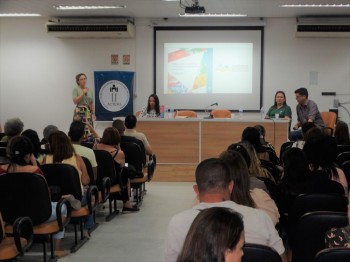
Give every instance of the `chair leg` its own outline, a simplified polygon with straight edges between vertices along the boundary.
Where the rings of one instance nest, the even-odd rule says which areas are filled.
[[[85,239],[84,238],[83,225],[83,218],[81,218],[80,220],[79,218],[80,228],[80,232],[81,240]]]
[[[43,250],[44,262],[48,261],[47,260],[47,255],[46,242],[44,238],[43,243]]]
[[[51,254],[51,259],[55,258],[54,257],[54,247],[53,234],[50,234],[50,240]]]
[[[109,221],[115,217],[119,212],[119,210],[117,208],[117,202],[115,196],[116,195],[110,195],[109,198],[109,214],[106,218],[106,221]],[[113,212],[112,203],[113,202],[114,210]]]
[[[79,244],[78,243],[78,236],[77,227],[76,223],[74,223],[74,227],[75,237],[75,245]]]

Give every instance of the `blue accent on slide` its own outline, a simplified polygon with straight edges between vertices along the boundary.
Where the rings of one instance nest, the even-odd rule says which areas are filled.
[[[204,54],[203,53],[202,63],[205,68],[206,72],[204,74],[206,75],[207,79],[206,83],[207,89],[207,93],[209,94],[213,93],[212,86],[213,88],[213,48],[208,48]]]

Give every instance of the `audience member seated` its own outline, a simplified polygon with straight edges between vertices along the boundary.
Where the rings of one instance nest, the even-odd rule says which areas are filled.
[[[85,206],[87,203],[86,189],[84,187],[89,185],[90,180],[83,160],[80,155],[76,154],[74,150],[73,146],[69,138],[63,131],[58,131],[51,134],[48,139],[49,146],[50,152],[44,157],[43,164],[60,163],[69,164],[75,167],[78,172],[81,184],[81,187],[83,198],[80,205]],[[91,214],[85,219],[84,224],[84,234],[88,239],[91,234],[91,230],[94,225],[93,215]]]
[[[143,142],[140,140],[134,137],[130,136],[125,136],[124,134],[125,130],[125,126],[123,121],[119,119],[117,119],[113,121],[112,126],[118,130],[120,137],[121,143],[126,142],[131,142],[135,143],[140,146],[141,150],[144,152],[145,152],[145,148]]]
[[[330,137],[323,134],[318,136],[317,136],[310,139],[306,142],[303,149],[306,155],[309,165],[310,171],[322,171],[328,174],[329,178],[334,181],[339,182],[344,188],[345,194],[348,195],[348,183],[344,173],[341,169],[336,167],[335,163],[336,153],[337,151],[335,141]]]
[[[266,130],[264,126],[260,125],[257,125],[253,127],[255,128],[259,131],[260,137],[260,141],[261,145],[266,146],[270,148],[275,152],[275,150],[274,146],[270,143],[266,141],[265,140]]]
[[[350,144],[349,129],[348,124],[343,121],[339,120],[338,120],[336,124],[334,135],[335,141],[337,145],[348,145]]]
[[[265,192],[269,192],[268,191],[264,182],[256,177],[257,176],[251,175],[251,174],[255,173],[251,170],[251,168],[255,170],[256,166],[252,167],[251,165],[253,165],[252,162],[250,154],[246,148],[242,143],[235,143],[237,144],[232,144],[226,149],[228,150],[232,150],[240,153],[241,155],[244,159],[247,165],[249,174],[250,185],[250,189],[253,189],[258,188],[264,190]],[[252,146],[248,143],[247,142],[248,147],[253,151],[254,150]],[[261,167],[257,167],[258,170],[263,172],[265,174],[264,170],[261,169]],[[257,158],[255,160],[259,161]]]
[[[109,127],[104,130],[102,138],[100,139],[100,143],[94,145],[94,149],[101,150],[105,150],[111,154],[115,162],[116,172],[121,172],[121,171],[125,164],[125,157],[124,153],[120,148],[120,136],[117,129],[113,127]],[[129,211],[133,212],[134,211],[139,211],[139,208],[131,205],[130,200],[130,182],[127,176],[122,172],[122,181],[125,186],[126,184],[128,188],[122,189],[121,194],[122,199],[124,204],[123,209],[124,212]],[[112,181],[111,182],[116,185],[117,181]]]
[[[249,154],[250,160],[249,173],[251,177],[265,177],[270,179],[273,181],[275,181],[271,174],[265,169],[261,167],[261,163],[258,157],[254,148],[250,143],[246,141],[242,141],[241,144],[246,149]]]
[[[43,152],[42,152],[40,140],[38,135],[36,131],[31,129],[26,129],[28,130],[23,131],[21,135],[27,137],[31,142],[33,146],[33,154],[37,162],[40,164],[42,163],[44,156]]]
[[[85,124],[80,121],[73,121],[70,126],[69,132],[68,134],[70,138],[74,148],[75,152],[76,153],[81,156],[86,157],[90,162],[93,169],[94,177],[94,178],[96,182],[97,174],[97,164],[95,155],[92,149],[89,148],[81,145],[81,143],[84,137],[85,128]]]
[[[177,259],[177,262],[200,261],[221,261],[236,262],[241,261],[243,254],[243,246],[245,241],[244,234],[244,227],[241,214],[235,212],[231,209],[222,207],[213,207],[201,211],[194,220],[185,239],[183,247]]]
[[[329,230],[326,234],[325,238],[325,242],[326,248],[346,247],[350,249],[350,225],[341,228],[333,228]],[[350,205],[348,205],[348,212],[349,224],[350,224]]]
[[[254,208],[257,208],[265,212],[271,219],[275,226],[279,221],[280,214],[277,207],[275,203],[271,198],[268,193],[261,189],[255,188],[251,190],[250,189],[249,171],[246,163],[244,159],[241,154],[235,151],[231,150],[227,150],[220,155],[220,159],[224,160],[228,165],[230,169],[231,178],[234,183],[234,189],[231,194],[231,200],[236,203],[242,205]]]
[[[43,139],[41,140],[41,144],[45,144],[48,143],[48,139],[51,134],[56,132],[59,131],[58,127],[54,125],[49,125],[45,127],[43,131]]]
[[[147,107],[144,107],[141,111],[140,113],[140,117],[149,118],[155,118],[160,116],[160,108],[159,99],[157,95],[155,94],[151,94],[148,99]]]
[[[151,147],[146,137],[143,133],[139,132],[136,131],[137,118],[133,115],[127,115],[125,119],[125,125],[126,129],[124,133],[125,136],[131,136],[136,138],[142,141],[144,145],[145,151],[148,156],[153,155],[153,152]]]
[[[270,161],[269,155],[263,147],[260,141],[260,134],[258,130],[256,128],[252,127],[248,127],[243,130],[243,131],[241,140],[249,142],[254,148],[259,159]]]
[[[224,207],[229,208],[241,214],[243,217],[245,232],[245,239],[246,243],[255,243],[269,246],[275,249],[281,256],[283,261],[287,261],[283,244],[269,216],[261,210],[237,204],[230,200],[232,190],[234,190],[234,183],[230,177],[230,171],[227,165],[223,160],[217,159],[208,159],[203,161],[198,165],[195,173],[196,181],[194,189],[200,201],[198,205],[189,210],[184,211],[174,216],[171,220],[168,227],[168,233],[166,247],[166,256],[165,261],[169,262],[176,261],[184,244],[185,239],[191,225],[195,218],[202,210],[213,207]]]
[[[305,142],[306,141],[308,137],[307,135],[309,130],[314,128],[315,131],[316,132],[322,133],[322,130],[318,128],[315,128],[316,126],[315,125],[313,122],[305,122],[307,123],[302,124],[301,128],[302,132],[302,137],[301,139],[294,142],[293,143],[291,147],[294,148],[298,148],[303,149]]]
[[[5,136],[1,139],[1,142],[8,142],[12,137],[20,135],[23,130],[24,125],[22,121],[18,118],[11,118],[13,119],[9,119],[5,122],[4,129]]]
[[[40,169],[36,164],[34,159],[35,165],[32,164],[33,158],[33,146],[31,142],[27,137],[23,136],[17,136],[12,138],[9,142],[7,149],[10,163],[5,165],[0,165],[0,175],[6,173],[17,173],[24,172],[35,173],[39,175],[44,175]],[[54,237],[54,248],[56,256],[61,257],[69,254],[69,250],[63,250],[61,247],[61,240],[64,236],[64,231],[56,233],[53,237]],[[56,208],[57,202],[51,202],[52,210],[51,216],[48,221],[56,220]],[[67,210],[65,209],[61,211],[63,215],[67,215]]]

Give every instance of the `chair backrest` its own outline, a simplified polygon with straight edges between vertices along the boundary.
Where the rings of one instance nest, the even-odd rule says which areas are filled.
[[[292,141],[288,141],[286,142],[281,145],[280,152],[280,159],[282,162],[283,153],[290,148],[291,148],[291,147],[293,143]]]
[[[0,147],[0,156],[2,157],[6,157],[7,155],[6,151],[6,147]]]
[[[231,111],[227,110],[217,109],[213,110],[212,109],[211,113],[210,113],[213,118],[231,118]]]
[[[8,223],[13,224],[16,219],[20,217],[27,216],[31,218],[33,225],[38,225],[48,220],[51,215],[51,203],[49,189],[44,177],[34,173],[8,173],[0,176],[0,208],[4,221]]]
[[[350,152],[350,145],[337,145],[337,155],[338,155],[344,152]]]
[[[277,183],[278,182],[280,178],[275,166],[272,162],[266,160],[260,159],[260,163],[262,168],[265,168],[274,179]]]
[[[144,154],[141,149],[139,145],[133,142],[122,142],[121,141],[120,146],[123,151],[125,155],[125,163],[128,163],[129,167],[130,165],[133,166],[136,170],[136,172],[143,173],[143,159],[145,155]]]
[[[347,198],[343,195],[337,194],[301,194],[295,198],[288,213],[288,235],[290,243],[293,247],[294,243],[295,235],[295,229],[300,217],[309,212],[322,211],[343,212],[347,212],[347,206],[348,202]]]
[[[175,118],[178,117],[196,118],[197,117],[197,113],[195,111],[187,110],[177,110],[174,115]]]
[[[349,262],[350,260],[350,249],[346,247],[342,247],[338,248],[329,248],[322,250],[318,253],[317,254],[314,260],[314,262],[328,262],[332,261],[341,262]]]
[[[60,190],[60,195],[65,195],[70,194],[74,196],[77,200],[82,200],[82,194],[81,183],[78,171],[74,166],[68,164],[58,163],[51,164],[46,164],[39,166],[43,172],[47,182],[50,187],[58,187]]]
[[[6,149],[8,142],[6,142],[0,141],[0,147],[5,147]]]
[[[348,224],[348,220],[347,213],[335,212],[320,211],[318,212],[314,212],[308,213],[302,216],[298,221],[295,233],[297,241],[295,241],[293,248],[292,258],[292,262],[310,262],[314,261],[316,254],[325,247],[325,235],[328,230],[334,227],[343,227]]]
[[[270,247],[262,245],[256,244],[250,244],[248,243],[244,245],[243,249],[243,253],[244,253],[242,261],[245,262],[257,262],[255,261],[264,262],[282,262],[281,257],[275,250]]]
[[[114,185],[121,182],[116,172],[115,163],[113,162],[115,162],[110,153],[104,150],[94,150],[95,155],[97,163],[97,175],[96,184],[100,190],[102,187],[102,179],[105,177],[109,177],[111,181],[111,185]]]
[[[96,183],[94,175],[93,168],[91,164],[91,163],[88,158],[81,156],[83,160],[87,170],[88,175],[90,179],[90,181],[89,185],[96,185]]]
[[[340,153],[336,158],[336,162],[339,166],[340,165],[345,162],[348,161],[350,161],[350,152],[342,152],[344,153]]]
[[[332,112],[320,112],[322,118],[326,128],[330,128],[331,131],[330,131],[329,135],[333,135],[333,131],[336,123],[337,117],[336,113]],[[326,129],[325,131],[327,131]]]
[[[260,180],[263,181],[270,196],[277,204],[279,202],[279,198],[278,189],[276,183],[269,178],[265,177],[256,177]]]
[[[121,140],[120,144],[121,144],[125,142],[132,142],[137,144],[141,149],[143,155],[142,162],[143,160],[143,165],[147,164],[146,163],[146,154],[144,145],[142,141],[134,137],[130,136],[121,136]],[[124,151],[123,148],[122,150]]]

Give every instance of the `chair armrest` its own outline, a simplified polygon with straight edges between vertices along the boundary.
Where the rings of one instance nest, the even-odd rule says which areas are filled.
[[[87,203],[90,215],[96,209],[99,203],[99,197],[98,190],[97,186],[89,186],[86,193],[87,195]],[[94,204],[92,201],[92,196],[94,196]],[[95,205],[92,205],[93,204]]]
[[[56,213],[58,225],[60,229],[60,231],[62,231],[66,225],[70,222],[71,216],[71,207],[70,203],[67,199],[61,198],[57,203],[56,209]],[[62,220],[62,209],[63,205],[65,205],[67,210],[67,213],[66,218],[64,222]]]
[[[105,177],[102,179],[101,194],[102,198],[101,202],[106,202],[109,196],[110,192],[111,185],[111,181],[109,177]]]
[[[33,227],[31,219],[28,217],[20,217],[15,220],[13,228],[13,235],[16,247],[21,256],[23,256],[25,250],[26,251],[32,244],[34,235],[33,234]],[[23,237],[27,240],[27,244],[23,247],[22,248],[21,237]]]

